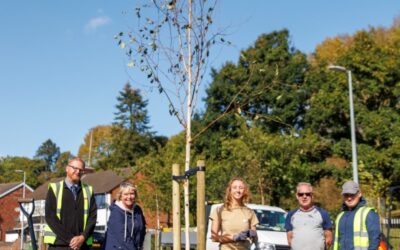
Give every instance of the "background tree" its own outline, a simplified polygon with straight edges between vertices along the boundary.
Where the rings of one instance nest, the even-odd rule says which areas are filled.
[[[207,90],[206,107],[205,119],[212,119],[225,110],[231,100],[235,100],[235,105],[230,107],[240,115],[258,124],[267,131],[280,133],[302,128],[304,119],[306,94],[303,87],[305,74],[308,65],[305,54],[290,46],[289,35],[288,30],[282,30],[262,35],[258,38],[254,45],[241,53],[241,56],[237,65],[228,64],[217,74],[213,74],[213,82]],[[233,97],[239,93],[236,98]]]
[[[35,158],[38,159],[45,161],[46,163],[45,171],[54,171],[55,169],[55,164],[60,155],[60,148],[50,139],[48,139],[40,146],[36,152]]]
[[[69,160],[72,159],[73,156],[70,151],[65,151],[67,152],[62,152],[59,157],[55,165],[55,172],[56,176],[61,177],[61,176],[65,176],[66,172],[65,173],[65,168],[68,163]]]
[[[143,99],[140,93],[140,90],[132,88],[131,83],[126,83],[122,91],[119,92],[119,96],[117,98],[118,102],[116,106],[117,112],[114,113],[114,125],[118,125],[118,126],[128,130],[139,134],[143,134],[148,132],[149,128],[148,124],[149,122],[149,118],[146,109],[148,102]]]
[[[87,164],[93,167],[93,168],[97,168],[101,167],[102,163],[105,163],[107,158],[111,156],[112,150],[112,125],[100,125],[90,129],[84,138],[84,143],[79,147],[78,156],[85,160]]]
[[[307,63],[306,57],[300,53],[286,53],[295,50],[288,47],[286,42],[273,43],[287,36],[275,32],[265,35],[257,42],[255,47],[243,52],[237,65],[228,62],[219,72],[213,71],[213,81],[208,90],[206,100],[207,107],[203,117],[199,117],[199,123],[214,119],[230,105],[231,113],[219,120],[206,132],[206,140],[199,138],[194,147],[199,154],[207,155],[208,175],[212,176],[207,192],[213,198],[224,190],[219,183],[225,182],[222,172],[231,175],[247,176],[257,200],[261,195],[257,179],[264,178],[264,184],[266,200],[276,204],[286,204],[286,198],[293,198],[286,188],[292,193],[297,181],[307,181],[317,184],[322,177],[334,178],[339,186],[344,180],[351,178],[351,170],[350,166],[351,152],[348,107],[348,93],[346,75],[328,71],[326,66],[332,63],[345,66],[353,70],[357,134],[361,184],[371,183],[378,194],[371,195],[381,196],[385,194],[388,186],[397,183],[399,170],[398,160],[399,122],[399,99],[393,95],[399,92],[399,70],[395,65],[399,65],[398,52],[395,48],[399,43],[399,27],[386,30],[372,28],[368,31],[361,31],[352,36],[339,37],[327,40],[316,51]],[[251,78],[246,75],[246,70],[258,67]],[[230,99],[238,93],[237,102],[231,105]],[[251,168],[258,176],[249,176]],[[337,167],[343,160],[345,168]],[[272,176],[264,175],[266,173],[276,173]],[[298,65],[286,68],[284,65]],[[272,187],[272,194],[266,186]],[[281,69],[275,65],[283,65]],[[290,85],[292,89],[284,89]],[[281,190],[281,183],[285,183]],[[262,130],[256,132],[255,128]]]
[[[327,71],[326,67],[331,63],[344,66],[352,71],[353,77],[353,95],[355,115],[357,145],[361,183],[365,182],[371,184],[368,180],[389,180],[389,182],[378,182],[373,185],[381,197],[386,195],[389,184],[393,185],[398,182],[397,170],[400,166],[396,160],[399,154],[394,152],[398,149],[400,116],[399,112],[400,74],[398,65],[400,65],[398,48],[399,41],[399,26],[396,22],[390,29],[374,28],[359,31],[351,36],[333,38],[326,41],[319,46],[311,60],[313,66],[307,74],[312,98],[308,99],[310,106],[305,118],[306,126],[323,136],[332,140],[332,153],[349,161],[351,157],[349,114],[348,108],[349,102],[346,75]],[[349,178],[352,171],[345,171],[343,177]]]
[[[202,117],[202,123],[207,124],[216,120],[196,145],[197,150],[201,151],[209,148],[216,151],[220,149],[217,138],[237,137],[242,123],[253,124],[267,132],[281,134],[293,134],[302,129],[306,110],[306,101],[308,96],[304,84],[305,73],[309,66],[305,54],[290,46],[289,33],[286,29],[261,35],[251,47],[241,52],[239,60],[237,64],[228,63],[218,72],[214,70],[212,75],[213,80],[206,92],[206,110]],[[219,119],[222,113],[230,114]],[[219,154],[215,152],[207,156]]]
[[[184,134],[183,132],[170,138],[165,146],[156,151],[152,151],[146,156],[139,160],[138,165],[144,175],[139,184],[141,187],[152,187],[150,188],[141,188],[143,197],[153,197],[148,199],[142,199],[144,206],[154,212],[156,208],[156,195],[158,199],[160,212],[161,211],[169,214],[172,210],[171,203],[171,191],[172,187],[171,182],[171,175],[172,164],[177,163],[183,166],[185,149],[184,142]]]
[[[143,100],[139,90],[133,89],[129,83],[127,83],[117,98],[118,102],[116,106],[117,111],[115,114],[114,123],[111,132],[111,153],[106,160],[109,167],[113,168],[134,167],[137,159],[147,154],[152,148],[154,146],[153,133],[149,131],[148,123],[149,119],[147,113],[147,101]]]
[[[22,182],[23,178],[22,173],[15,172],[16,169],[20,170],[25,171],[26,177],[26,183],[30,186],[34,188],[38,186],[42,183],[37,177],[47,166],[45,161],[40,160],[36,159],[37,160],[30,159],[26,157],[14,157],[8,156],[0,159],[0,183]]]
[[[260,128],[254,127],[243,127],[239,137],[225,140],[222,142],[221,159],[214,165],[209,166],[210,183],[209,195],[212,199],[221,200],[223,197],[223,185],[217,183],[227,183],[232,176],[240,176],[246,179],[250,186],[253,194],[253,201],[257,203],[275,205],[280,206],[285,199],[292,196],[297,183],[305,180],[315,183],[322,177],[331,175],[332,169],[326,164],[321,163],[324,158],[325,151],[329,149],[330,144],[326,141],[316,135],[306,133],[298,137],[265,133]]]

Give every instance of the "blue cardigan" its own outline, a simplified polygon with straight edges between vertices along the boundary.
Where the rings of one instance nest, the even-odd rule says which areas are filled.
[[[111,213],[107,225],[107,229],[104,247],[105,250],[121,249],[122,250],[140,250],[143,246],[143,244],[146,232],[145,219],[142,212],[141,208],[136,204],[133,209],[133,221],[132,219],[132,213],[123,209],[114,203],[110,207]],[[132,220],[134,223],[133,230],[132,229]]]

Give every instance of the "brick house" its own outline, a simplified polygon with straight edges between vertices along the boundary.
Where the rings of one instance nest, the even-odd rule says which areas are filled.
[[[18,237],[17,234],[20,230],[20,225],[19,221],[20,215],[19,209],[18,198],[21,198],[23,195],[24,182],[15,182],[13,183],[0,184],[0,241],[13,241]],[[30,194],[34,191],[30,186],[25,184],[25,196]],[[9,239],[6,239],[6,232],[15,232],[14,236]],[[26,218],[24,218],[25,224],[24,222],[25,228],[27,225]]]

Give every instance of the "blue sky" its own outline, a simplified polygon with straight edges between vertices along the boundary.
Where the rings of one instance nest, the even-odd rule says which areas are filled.
[[[117,95],[130,78],[126,66],[127,61],[122,50],[115,44],[114,35],[132,25],[132,17],[121,13],[135,7],[136,1],[120,0],[113,1],[107,0],[44,0],[38,1],[0,0],[0,9],[0,156],[22,156],[33,157],[38,147],[49,138],[57,144],[62,151],[70,151],[75,155],[89,129],[98,125],[110,124],[113,120]],[[217,27],[229,27],[229,39],[235,46],[221,49],[210,65],[215,68],[219,68],[227,61],[237,62],[240,51],[252,45],[259,35],[284,28],[290,29],[292,45],[306,53],[312,53],[316,45],[328,37],[344,34],[351,34],[358,30],[380,26],[389,27],[393,22],[394,18],[400,16],[400,0],[338,0],[334,1],[314,0],[301,1],[293,0],[220,0],[214,21]],[[150,125],[158,134],[170,136],[179,132],[181,128],[175,118],[169,116],[166,102],[156,93],[142,91],[143,97],[149,100]],[[144,78],[139,77],[134,80],[143,82]]]

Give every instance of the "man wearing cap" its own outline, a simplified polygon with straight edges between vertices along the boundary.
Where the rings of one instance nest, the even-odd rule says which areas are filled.
[[[285,224],[285,228],[287,231],[287,238],[292,250],[320,250],[329,249],[332,243],[332,224],[328,212],[321,208],[314,205],[313,189],[310,183],[301,182],[297,184],[296,193],[296,197],[300,207],[289,212],[286,218]]]
[[[335,237],[333,250],[374,250],[378,249],[380,240],[379,236],[380,234],[380,230],[379,217],[374,208],[366,206],[366,200],[364,199],[357,183],[353,181],[346,181],[342,187],[343,207],[343,211],[337,216],[335,230]]]

